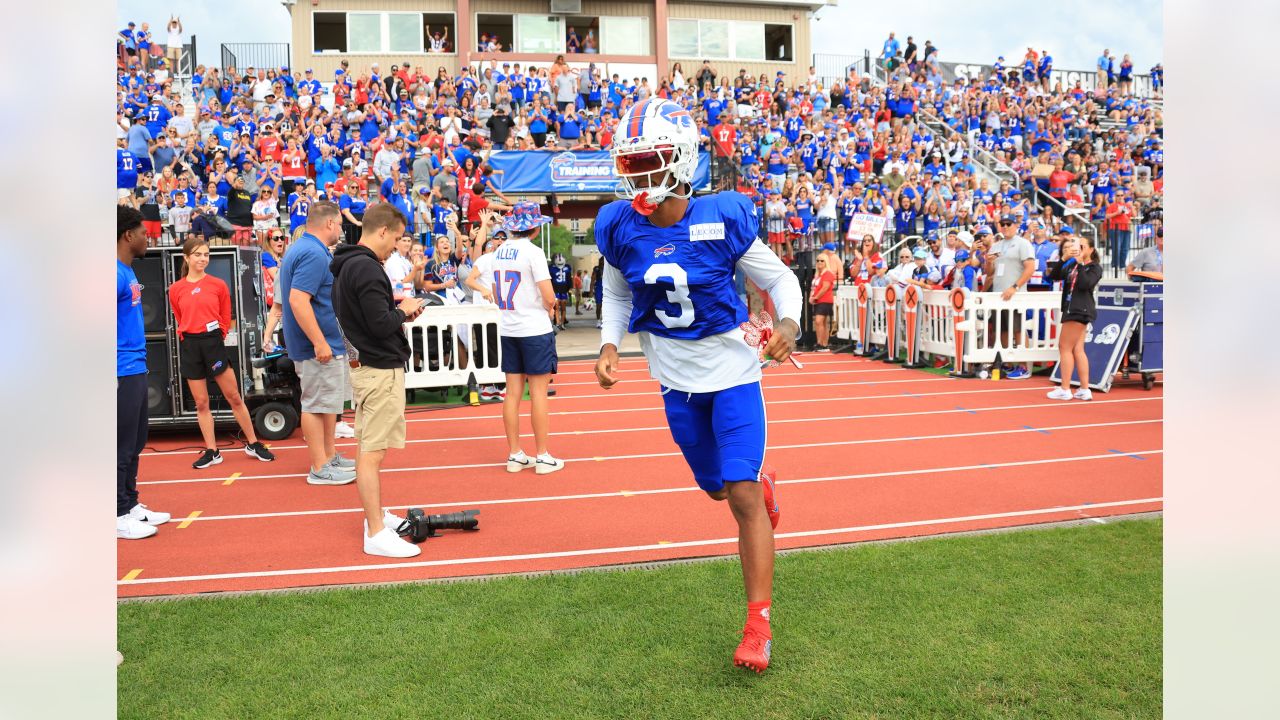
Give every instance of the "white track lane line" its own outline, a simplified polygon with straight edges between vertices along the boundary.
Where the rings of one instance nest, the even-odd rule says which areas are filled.
[[[1163,418],[1152,419],[1030,428],[1021,428],[993,431],[980,431],[935,435],[833,441],[771,446],[765,450],[776,450],[918,441],[970,437],[997,436],[1060,430],[1067,430],[1163,423]],[[380,469],[381,474],[411,472],[431,472],[448,470],[505,467],[505,461],[497,463],[480,463]],[[562,459],[565,463],[594,462],[680,456],[681,452],[663,452],[636,454],[571,458]],[[219,473],[216,477],[193,478],[147,481],[138,481],[138,486],[151,485],[223,482],[227,479]],[[305,473],[242,475],[236,478],[237,481],[284,478],[303,478]]]
[[[512,562],[612,554],[627,554],[658,550],[736,544],[739,538],[733,537],[656,544],[586,549],[513,555],[472,557],[429,561],[400,562],[332,567],[306,568],[184,576],[141,578],[117,581],[118,586],[272,577],[352,572],[381,571],[444,566],[475,565],[502,562]],[[1135,506],[1163,502],[1161,497],[1081,505],[1040,508],[965,516],[908,521],[859,526],[781,533],[774,534],[777,539],[802,538],[954,524],[1020,517],[1030,517],[1076,511]]]
[[[781,424],[919,416],[968,413],[975,414],[987,412],[1026,409],[1076,407],[1080,405],[1057,401],[1030,404],[975,408],[962,408],[886,413],[769,420],[768,424]],[[583,430],[552,432],[548,436],[577,436],[593,434],[668,431],[670,426],[665,425]],[[406,440],[406,445],[476,441],[487,441],[506,438],[502,435],[472,435]],[[1155,397],[1139,397],[1110,400],[1092,400],[1091,406],[1119,403],[1150,402],[1162,399]],[[307,450],[306,444],[292,445],[273,445],[270,450],[277,452],[285,450]],[[337,442],[337,448],[355,447],[357,442]],[[155,455],[180,454],[185,455],[191,451],[151,453]],[[532,437],[532,433],[523,433],[521,437]]]
[[[953,378],[943,377],[930,377],[917,379],[838,382],[810,383],[782,385],[767,383],[763,386],[766,393],[790,389],[823,388],[850,386],[869,386],[895,384],[904,384],[946,382],[955,382]],[[610,398],[653,395],[654,391],[622,393],[618,392],[601,390],[601,392],[581,395],[556,395],[553,400],[560,402],[575,400]]]
[[[1126,455],[1109,453],[1104,454],[987,464],[944,467],[810,478],[801,478],[777,481],[778,485],[800,484],[936,474],[1026,466],[1097,460],[1126,459]],[[679,487],[565,495],[461,501],[446,503],[411,504],[386,507],[390,510],[402,510],[411,508],[440,509],[455,507],[489,506],[623,497],[701,491],[696,485],[684,485]],[[287,517],[363,513],[363,508],[334,509],[241,514],[217,516],[198,516],[190,519],[194,522],[255,519],[267,519]],[[1128,455],[1162,455],[1163,450],[1134,451]]]
[[[784,400],[767,399],[767,406],[790,404],[827,403],[854,401],[870,401],[888,399],[911,399],[944,396],[962,396],[992,393],[1027,392],[1044,392],[1044,387],[1029,384],[1017,387],[980,390],[962,390],[884,395],[831,396],[827,397]],[[481,406],[495,408],[498,414],[471,415],[460,417],[452,415],[435,418],[414,418],[414,409],[410,408],[407,423],[422,423],[443,422],[454,423],[470,421],[501,422],[501,403],[494,403]],[[548,415],[555,416],[593,415],[611,413],[627,413],[665,410],[662,406],[592,410],[552,411]],[[141,456],[162,455],[187,455],[192,451],[145,451]],[[1163,395],[1153,395],[1151,400],[1163,400]],[[1055,401],[1042,403],[1046,405],[1054,404],[1071,405]],[[658,393],[638,393],[656,397]],[[530,413],[522,413],[519,417],[528,418]],[[353,445],[344,442],[343,446]],[[556,398],[552,399],[553,406]]]
[[[810,370],[806,369],[803,373],[804,376],[821,375],[840,375],[897,372],[911,372],[898,367],[899,368],[868,369],[864,370],[854,369],[828,370]],[[598,381],[578,381],[561,383],[557,381],[553,385],[558,388],[572,386],[599,386]],[[642,378],[626,379],[632,382],[651,382],[656,384],[658,382],[647,375]],[[557,378],[561,375],[557,372]]]

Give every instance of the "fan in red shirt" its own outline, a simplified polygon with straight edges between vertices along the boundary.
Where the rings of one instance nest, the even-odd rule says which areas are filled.
[[[722,122],[712,128],[711,133],[717,157],[726,158],[732,157],[734,150],[738,133],[737,128],[729,122],[723,121],[724,115],[721,115]]]
[[[816,352],[829,352],[830,323],[833,312],[834,296],[834,289],[836,281],[835,273],[828,267],[828,258],[825,254],[819,256],[815,262],[815,277],[813,281],[813,288],[810,295],[814,329],[817,336]]]
[[[179,370],[186,380],[196,407],[197,417],[205,448],[193,465],[198,470],[223,462],[217,447],[206,379],[212,378],[231,408],[244,437],[249,440],[244,449],[245,453],[262,461],[274,461],[274,455],[258,441],[253,425],[238,388],[239,382],[225,346],[226,339],[233,328],[230,293],[225,282],[206,273],[210,258],[209,247],[202,238],[192,238],[183,245],[182,278],[169,287],[169,301],[173,311],[179,339]]]
[[[270,156],[278,162],[281,161],[284,149],[281,139],[275,132],[274,123],[267,122],[263,124],[262,131],[258,139],[256,146],[259,159],[264,159]]]

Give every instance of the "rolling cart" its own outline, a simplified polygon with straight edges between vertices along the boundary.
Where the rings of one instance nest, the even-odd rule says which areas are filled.
[[[1098,307],[1133,308],[1139,316],[1120,371],[1122,379],[1128,380],[1134,372],[1140,375],[1144,389],[1149,390],[1154,386],[1156,373],[1163,372],[1163,283],[1153,282],[1113,282],[1099,284],[1095,294]]]

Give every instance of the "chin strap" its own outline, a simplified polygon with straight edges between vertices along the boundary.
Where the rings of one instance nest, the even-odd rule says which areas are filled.
[[[649,194],[646,190],[637,194],[632,200],[631,205],[634,210],[644,216],[649,216],[657,209],[658,205],[648,200]]]

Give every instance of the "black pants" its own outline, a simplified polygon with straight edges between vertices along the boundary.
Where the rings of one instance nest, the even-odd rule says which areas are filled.
[[[148,432],[148,411],[147,407],[148,389],[146,372],[117,378],[117,517],[128,513],[138,502],[137,479],[139,455],[146,443]]]

